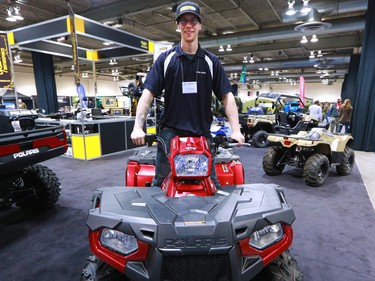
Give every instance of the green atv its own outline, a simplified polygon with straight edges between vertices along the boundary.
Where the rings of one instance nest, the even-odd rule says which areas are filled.
[[[267,175],[273,176],[280,175],[284,169],[286,165],[303,168],[303,178],[306,184],[314,187],[318,187],[324,184],[329,172],[330,166],[335,166],[338,174],[344,176],[350,174],[354,165],[355,159],[354,151],[351,147],[354,138],[349,134],[332,134],[324,128],[312,128],[310,132],[302,131],[295,135],[270,134],[268,137],[271,147],[265,153],[263,157],[263,169]]]

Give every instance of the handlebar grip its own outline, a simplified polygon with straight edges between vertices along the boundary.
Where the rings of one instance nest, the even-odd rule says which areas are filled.
[[[152,146],[153,142],[155,142],[157,139],[157,135],[155,134],[146,134],[145,137],[145,141],[147,145],[148,146]]]

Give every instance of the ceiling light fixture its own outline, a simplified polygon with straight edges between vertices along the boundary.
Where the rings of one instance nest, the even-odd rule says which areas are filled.
[[[17,20],[24,20],[23,16],[20,14],[20,7],[18,6],[14,6],[14,13],[13,18],[15,18]]]
[[[309,58],[315,58],[315,56],[314,51],[310,51],[310,55]]]
[[[85,79],[88,78],[89,78],[89,74],[87,72],[83,72],[81,76],[81,77]]]
[[[288,3],[288,10],[286,11],[286,15],[291,16],[295,14],[296,12],[293,6],[294,6],[295,2],[294,0],[289,0]]]
[[[247,56],[244,56],[243,59],[243,63],[248,63],[247,58]]]
[[[318,50],[317,57],[322,57],[323,55],[321,50]]]
[[[119,78],[120,77],[117,76],[113,77],[113,81],[117,82],[118,80],[119,82]]]
[[[102,44],[106,46],[109,46],[113,44],[113,42],[108,41],[104,41]]]
[[[250,58],[249,63],[254,63],[255,62],[254,59],[253,54],[250,54]]]
[[[220,52],[224,52],[225,51],[222,45],[221,44],[218,51]]]
[[[311,8],[308,3],[309,3],[309,0],[303,0],[303,6],[300,12],[304,14],[306,14],[310,12],[311,10]]]
[[[227,45],[226,51],[232,51],[231,45]]]
[[[15,63],[19,63],[23,62],[23,61],[20,54],[19,53],[15,55],[14,58],[13,62]]]
[[[308,42],[308,41],[306,37],[307,36],[302,36],[302,38],[300,42],[300,43],[304,44]]]
[[[110,65],[117,65],[118,63],[116,59],[110,59],[109,64]]]
[[[311,39],[311,40],[309,41],[314,43],[318,41],[318,39],[316,35],[314,34]]]
[[[119,28],[123,26],[123,19],[122,18],[118,18],[116,24],[113,25],[114,28]]]
[[[6,20],[12,22],[14,22],[18,20],[22,20],[24,19],[20,13],[20,8],[19,6],[15,6],[13,7],[8,7],[7,11],[7,15]]]

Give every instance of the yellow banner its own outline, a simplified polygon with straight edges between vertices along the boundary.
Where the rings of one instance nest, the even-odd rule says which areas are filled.
[[[12,72],[10,56],[10,52],[7,40],[7,34],[5,33],[0,33],[0,53],[1,57],[0,62],[0,88],[13,88],[12,77]]]

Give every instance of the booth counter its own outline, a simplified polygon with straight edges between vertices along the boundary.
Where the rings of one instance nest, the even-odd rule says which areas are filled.
[[[99,158],[111,154],[134,148],[135,146],[130,139],[130,135],[133,129],[135,117],[122,116],[120,117],[108,118],[96,120],[85,120],[81,121],[77,120],[58,120],[47,118],[40,118],[36,119],[37,126],[63,125],[65,128],[67,133],[70,146],[65,156],[67,156],[78,159],[87,160]]]

